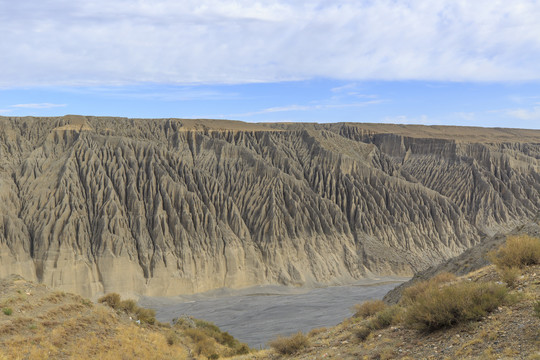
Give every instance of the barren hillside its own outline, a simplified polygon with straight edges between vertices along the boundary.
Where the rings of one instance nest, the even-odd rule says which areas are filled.
[[[159,120],[68,116],[57,118],[0,118],[0,278],[14,273],[45,284],[87,296],[110,292],[168,295],[203,291],[220,287],[237,287],[273,283],[303,285],[348,282],[371,274],[408,275],[460,253],[485,237],[532,219],[540,209],[540,131],[526,130],[360,124],[248,124],[230,121],[163,119]]]

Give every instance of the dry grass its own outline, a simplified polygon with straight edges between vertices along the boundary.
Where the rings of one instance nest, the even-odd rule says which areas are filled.
[[[295,353],[309,345],[309,340],[301,331],[288,337],[279,336],[273,340],[271,340],[268,344],[271,348],[280,354],[285,355],[290,355]]]
[[[128,316],[101,305],[95,305],[79,296],[60,292],[50,292],[47,288],[19,279],[0,280],[0,286],[3,290],[0,294],[0,303],[9,303],[13,309],[12,316],[4,322],[0,321],[0,359],[187,359],[187,347],[180,341],[171,342],[165,330],[151,325],[136,325]],[[129,303],[126,308],[132,308]]]
[[[355,337],[361,341],[362,341],[366,340],[371,333],[372,331],[369,327],[365,326],[360,326],[354,330],[354,333]]]
[[[445,327],[448,327],[461,322],[475,320],[479,319],[505,302],[509,293],[505,286],[491,283],[462,282],[440,288],[433,285],[429,287],[416,297],[414,302],[409,304],[407,308],[404,320],[407,325],[418,329],[430,331]]]
[[[394,305],[392,306],[386,307],[373,316],[370,320],[367,325],[370,328],[374,330],[379,330],[390,326],[398,323],[401,321],[403,309],[400,305]]]
[[[362,318],[366,318],[374,315],[384,309],[387,305],[381,300],[370,300],[354,306],[355,313],[353,317]]]
[[[501,246],[498,250],[489,253],[489,257],[492,263],[496,265],[499,268],[522,268],[525,266],[540,264],[540,239],[526,235],[508,236],[505,246]]]
[[[405,289],[402,296],[401,303],[406,305],[407,304],[414,303],[419,296],[421,296],[424,292],[433,287],[437,287],[442,285],[448,283],[452,282],[456,280],[456,276],[450,273],[445,272],[439,274],[432,278],[426,281],[419,282]]]

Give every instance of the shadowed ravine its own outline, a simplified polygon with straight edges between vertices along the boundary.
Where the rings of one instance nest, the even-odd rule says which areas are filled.
[[[529,130],[358,124],[250,124],[229,121],[164,119],[160,120],[70,116],[55,118],[0,118],[0,277],[15,273],[54,287],[93,297],[105,292],[162,296],[201,292],[222,287],[239,288],[265,284],[295,285],[346,284],[371,275],[408,275],[462,252],[486,236],[532,219],[540,208],[540,131]]]

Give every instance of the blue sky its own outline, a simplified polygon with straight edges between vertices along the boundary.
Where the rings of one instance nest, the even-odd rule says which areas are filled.
[[[405,1],[297,0],[293,1],[163,0],[96,0],[89,2],[57,0],[0,1],[0,116],[50,116],[74,114],[162,118],[218,118],[248,121],[284,121],[327,122],[344,121],[540,128],[540,11],[540,2],[531,0],[501,1],[484,0],[468,1]]]

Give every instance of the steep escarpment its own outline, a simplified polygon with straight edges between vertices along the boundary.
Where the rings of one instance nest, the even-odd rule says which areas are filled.
[[[540,131],[486,129],[477,143],[471,136],[448,138],[444,129],[412,131],[410,127],[351,124],[247,124],[239,122],[207,120],[151,120],[68,116],[59,118],[0,118],[0,277],[12,273],[88,296],[110,291],[156,295],[167,295],[203,291],[219,287],[239,287],[271,283],[296,285],[347,282],[369,275],[408,275],[460,253],[493,232],[514,226],[534,216],[540,207]]]

